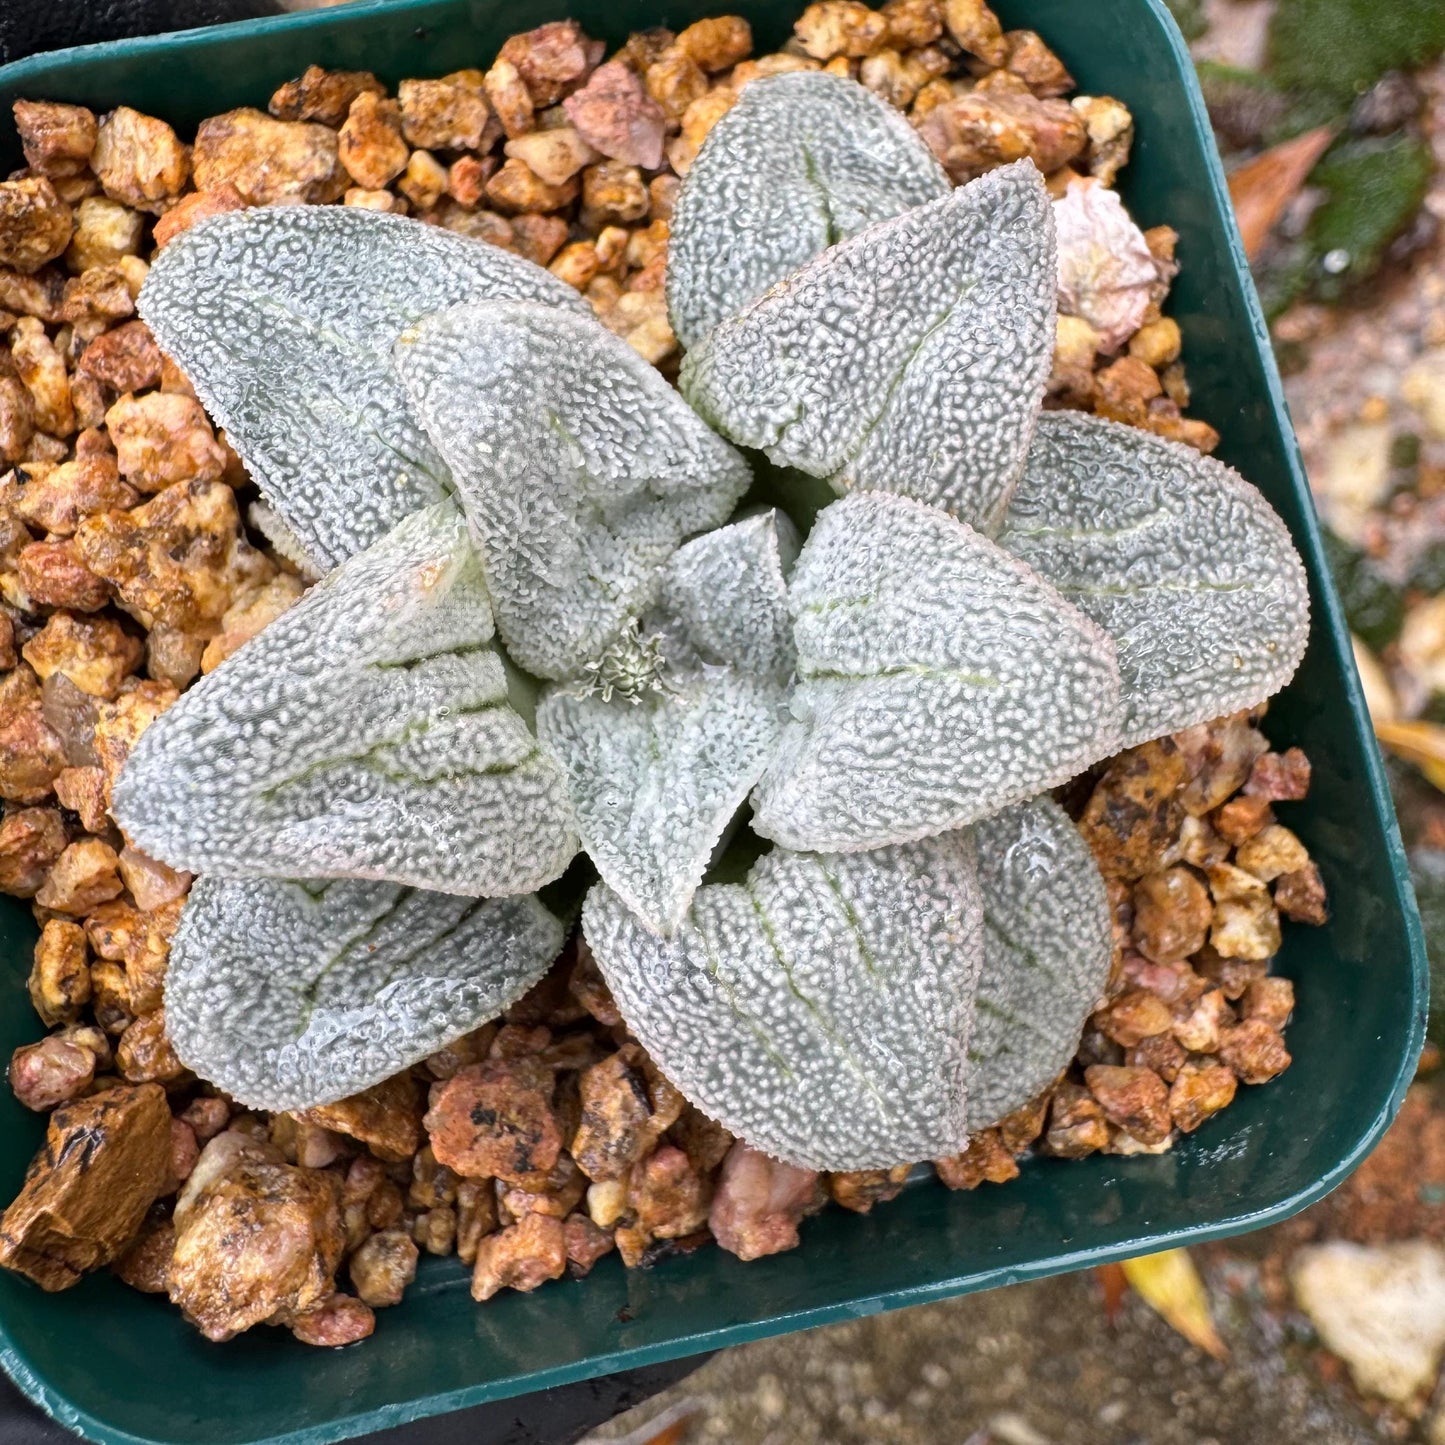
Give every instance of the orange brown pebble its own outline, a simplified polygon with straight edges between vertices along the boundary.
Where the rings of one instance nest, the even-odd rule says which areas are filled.
[[[1300,800],[1307,796],[1311,779],[1311,764],[1300,748],[1291,748],[1282,754],[1266,753],[1256,761],[1245,786],[1246,794],[1265,798],[1272,801]]]
[[[254,108],[241,108],[203,121],[197,132],[193,161],[196,188],[204,191],[230,183],[249,205],[305,202],[322,203],[339,199],[346,185],[346,174],[339,162],[337,133],[316,123],[279,121]]]
[[[804,1216],[816,1211],[826,1197],[819,1173],[778,1162],[740,1142],[734,1144],[724,1161],[707,1222],[720,1247],[746,1261],[794,1248],[799,1242],[798,1225]]]
[[[113,1261],[134,1235],[165,1183],[170,1146],[170,1116],[164,1091],[154,1084],[137,1087],[122,1086],[60,1106],[51,1116],[44,1146],[31,1163],[19,1195],[0,1219],[0,1264],[25,1274],[49,1292],[72,1287],[88,1272]]]
[[[1220,1058],[1244,1083],[1257,1084],[1268,1082],[1287,1068],[1292,1060],[1279,1030],[1258,1017],[1244,1021],[1226,1031],[1219,1049]]]
[[[1144,1144],[1160,1143],[1168,1137],[1171,1127],[1168,1102],[1169,1089],[1157,1075],[1146,1068],[1095,1064],[1085,1070],[1086,1085],[1109,1120]]]
[[[0,820],[0,891],[21,898],[31,897],[43,884],[46,876],[67,845],[68,838],[64,822],[58,810],[50,807],[20,807],[7,812]],[[0,759],[3,759],[4,733],[0,729]]]
[[[301,1343],[323,1348],[336,1348],[356,1343],[369,1337],[375,1330],[375,1316],[371,1308],[361,1301],[345,1294],[335,1293],[311,1308],[291,1315],[288,1321],[294,1337]]]
[[[411,1158],[423,1142],[421,1127],[422,1104],[420,1087],[410,1075],[398,1075],[347,1099],[302,1111],[300,1117],[307,1121],[346,1135],[365,1145],[386,1162],[400,1162]]]
[[[274,92],[268,104],[269,114],[282,121],[315,121],[333,128],[342,126],[352,102],[362,93],[385,94],[385,88],[372,73],[363,71],[328,71],[313,63],[299,77],[285,83]]]
[[[95,115],[85,107],[24,99],[14,102],[13,113],[27,165],[44,177],[65,178],[81,175],[87,169],[97,138],[97,123]]]
[[[1196,875],[1187,868],[1175,867],[1147,875],[1134,887],[1133,900],[1135,912],[1132,936],[1138,950],[1157,963],[1171,963],[1187,958],[1204,946],[1213,912],[1209,894]]]
[[[548,1280],[561,1278],[567,1267],[566,1233],[562,1220],[541,1214],[528,1214],[519,1223],[482,1238],[477,1249],[471,1289],[472,1297],[479,1302],[487,1300],[504,1288],[512,1288],[522,1292],[532,1291]]]
[[[462,1176],[515,1178],[549,1170],[556,1164],[563,1143],[559,1124],[552,1104],[553,1072],[531,1056],[508,1060],[491,1060],[461,1069],[452,1079],[433,1088],[432,1102],[423,1122],[438,1160]]]
[[[229,1130],[206,1145],[175,1208],[176,1242],[167,1280],[170,1298],[209,1340],[223,1341],[283,1312],[289,1317],[302,1316],[324,1304],[334,1294],[334,1276],[345,1246],[340,1213],[341,1180],[330,1172],[298,1169],[279,1162],[278,1151],[263,1142]],[[166,1155],[169,1160],[170,1130],[166,1123]]]
[[[28,273],[61,255],[70,241],[73,225],[72,210],[59,196],[51,182],[42,175],[29,178],[0,182],[0,264]]]
[[[58,1033],[16,1050],[10,1061],[8,1077],[14,1095],[25,1108],[38,1112],[48,1111],[82,1093],[95,1077],[97,1057],[94,1051]]]
[[[825,1184],[830,1198],[842,1207],[856,1213],[868,1214],[876,1204],[888,1202],[897,1197],[902,1190],[911,1168],[905,1165],[894,1168],[831,1173],[825,1176]]]
[[[535,106],[543,108],[553,105],[577,88],[602,58],[604,48],[601,42],[589,39],[576,20],[564,20],[545,24],[533,30],[512,36],[502,46],[498,59],[515,67]]]
[[[134,209],[159,215],[176,202],[190,175],[190,152],[168,124],[122,105],[101,120],[90,164],[108,197]]]
[[[1166,737],[1125,753],[1110,766],[1094,790],[1079,821],[1079,828],[1106,877],[1135,879],[1158,869],[1175,846],[1184,813],[1177,795],[1186,775],[1184,757],[1176,744]]]
[[[199,221],[208,217],[244,209],[247,202],[235,185],[227,181],[211,187],[195,191],[183,197],[176,205],[157,220],[153,235],[157,250],[162,249],[173,239]],[[117,388],[134,390],[138,387]]]
[[[997,1129],[986,1129],[972,1137],[963,1151],[956,1155],[932,1161],[940,1179],[948,1188],[956,1190],[971,1190],[985,1182],[1003,1184],[1018,1176],[1019,1170],[1014,1158],[1004,1146]]]
[[[567,1258],[567,1273],[575,1278],[585,1277],[597,1261],[615,1248],[615,1242],[611,1233],[599,1227],[584,1214],[573,1213],[564,1220],[564,1240]]]
[[[47,919],[35,947],[28,985],[29,999],[46,1025],[75,1022],[90,998],[91,990],[85,934],[80,925],[62,919]]]
[[[1186,1133],[1192,1132],[1208,1118],[1232,1102],[1237,1088],[1235,1074],[1227,1067],[1207,1060],[1186,1063],[1180,1070],[1172,1085],[1169,1095],[1169,1109],[1174,1125]]]

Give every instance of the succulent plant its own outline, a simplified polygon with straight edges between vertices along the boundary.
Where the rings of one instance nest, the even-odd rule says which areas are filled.
[[[173,948],[166,1016],[180,1058],[248,1105],[298,1109],[374,1084],[495,1014],[542,974],[563,943],[569,889],[555,886],[581,844],[599,876],[585,897],[582,930],[631,1030],[695,1105],[767,1153],[818,1169],[878,1168],[945,1154],[1045,1089],[1070,1060],[1111,965],[1105,885],[1079,833],[1046,791],[1127,746],[1264,700],[1293,674],[1309,632],[1305,576],[1282,524],[1255,490],[1220,462],[1109,421],[1044,410],[1058,286],[1052,204],[1031,163],[1005,167],[955,191],[908,124],[851,80],[799,73],[753,81],[703,144],[674,211],[666,286],[676,332],[687,348],[677,392],[539,267],[410,221],[349,210],[259,210],[205,220],[171,242],[148,276],[140,309],[252,469],[279,541],[328,575],[299,604],[194,687],[144,734],[115,789],[116,818],[137,846],[200,874]],[[741,447],[762,450],[774,471],[758,490]],[[816,477],[840,496],[812,519]]]

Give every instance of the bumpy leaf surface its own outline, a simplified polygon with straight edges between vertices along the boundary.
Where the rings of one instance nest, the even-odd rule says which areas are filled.
[[[1260,702],[1284,686],[1296,669],[1308,642],[1309,610],[1306,575],[1286,529],[1264,498],[1230,468],[1189,448],[1120,424],[1070,412],[1044,416],[999,542],[1043,576],[1114,638],[1124,681],[1126,716],[1122,746],[1129,746]]]
[[[544,974],[563,946],[564,927],[534,896],[481,900],[356,880],[224,880],[208,877],[198,880],[189,897],[171,949],[166,984],[167,1033],[186,1066],[250,1108],[284,1111],[333,1102],[396,1074],[506,1009]]]
[[[531,300],[579,313],[586,308],[574,290],[534,264],[499,248],[408,219],[349,206],[260,207],[204,220],[174,239],[158,257],[141,292],[140,310],[164,351],[185,371],[213,419],[222,426],[263,493],[321,573],[381,538],[404,516],[443,497],[450,486],[446,465],[413,418],[393,368],[391,349],[402,329],[419,317],[463,301],[496,298]]]
[[[773,852],[755,864],[745,883],[703,886],[675,939],[652,936],[604,884],[592,890],[583,913],[586,938],[629,1026],[667,1077],[699,1108],[756,1147],[785,1161],[814,1169],[880,1168],[956,1152],[964,1141],[967,1044],[981,962],[981,916],[971,840],[962,833],[866,854],[831,856]]]
[[[115,787],[114,814],[134,843],[179,868],[228,876],[375,878],[463,894],[492,896],[529,892],[560,875],[577,849],[574,822],[562,774],[509,705],[503,664],[493,647],[491,615],[478,563],[455,505],[445,501],[405,519],[394,532],[329,575],[298,604],[196,685],[144,733]]]
[[[984,960],[969,1051],[967,1117],[970,1133],[990,1126],[1038,1096],[1074,1058],[1086,1018],[1103,997],[1112,961],[1111,925],[1104,882],[1091,853],[1065,812],[1045,795],[981,821],[973,828],[984,917]]]
[[[769,510],[696,538],[678,549],[663,571],[657,622],[673,642],[675,666],[722,664],[752,675],[786,679],[796,666],[786,587],[800,548],[797,530],[783,513]]]
[[[538,677],[564,678],[595,657],[656,599],[662,565],[686,536],[724,523],[749,483],[744,459],[703,424],[652,366],[596,321],[529,304],[462,306],[426,319],[406,332],[397,346],[398,366],[421,421],[450,466],[481,552],[502,638],[515,662]]]
[[[960,827],[1071,777],[1116,748],[1121,717],[1120,679],[1112,642],[1092,621],[1026,568],[979,534],[934,508],[886,493],[849,496],[823,511],[800,555],[789,588],[799,669],[789,727],[753,798],[755,831],[789,848],[823,851],[870,849]]]
[[[762,449],[776,463],[829,479],[837,490],[892,490],[946,509],[985,532],[996,528],[1022,469],[1051,365],[1055,339],[1056,277],[1054,222],[1047,194],[1033,163],[1020,161],[836,245],[711,333],[685,358],[680,384],[685,395],[716,428],[737,443]]]
[[[673,212],[667,271],[667,293],[672,326],[685,349],[827,248],[875,223],[949,193],[950,181],[931,151],[897,109],[852,80],[822,73],[796,72],[749,81],[736,104],[715,124],[687,175]]]
[[[564,686],[554,689],[538,708],[538,740],[565,768],[584,846],[602,877],[648,928],[667,935],[679,925],[725,828],[760,776],[783,729],[786,680],[793,666],[785,577],[797,547],[794,531],[781,514],[769,513],[709,533],[678,549],[664,571],[661,601],[651,621],[667,662],[663,689],[641,700],[578,694]]]

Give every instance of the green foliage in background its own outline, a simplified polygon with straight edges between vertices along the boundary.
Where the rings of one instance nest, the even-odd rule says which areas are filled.
[[[1399,635],[1404,617],[1404,601],[1402,592],[1385,578],[1367,554],[1342,539],[1328,527],[1321,527],[1327,560],[1344,608],[1350,630],[1375,652],[1381,651]]]
[[[1272,71],[1281,84],[1294,90],[1322,92],[1346,106],[1390,69],[1418,67],[1445,51],[1445,4],[1440,0],[1280,0],[1271,24],[1270,51]]]
[[[1166,5],[1185,38],[1191,42],[1199,38],[1206,32],[1208,25],[1203,8],[1202,0],[1165,0]]]
[[[1311,218],[1305,241],[1313,255],[1322,259],[1320,274],[1314,278],[1314,290],[1323,300],[1332,300],[1376,270],[1388,246],[1408,224],[1425,198],[1433,166],[1430,150],[1422,141],[1406,135],[1383,138],[1365,138],[1343,142],[1330,151],[1310,175],[1310,184],[1321,187],[1328,197]],[[1330,269],[1327,258],[1338,255],[1345,261],[1343,269]],[[1441,15],[1445,17],[1445,0],[1440,0]]]

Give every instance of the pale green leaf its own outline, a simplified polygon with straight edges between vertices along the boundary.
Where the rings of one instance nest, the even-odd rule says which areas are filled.
[[[897,109],[853,80],[822,73],[795,72],[750,81],[733,107],[712,127],[681,188],[672,216],[667,271],[667,293],[672,327],[685,349],[696,345],[707,332],[831,246],[877,222],[949,193],[951,183],[931,151]]]
[[[1287,684],[1303,656],[1309,633],[1308,581],[1287,529],[1258,491],[1227,466],[1192,449],[1115,422],[1063,411],[1043,416],[999,543],[1031,566],[1114,638],[1123,677],[1126,714],[1122,745],[1129,746],[1259,703]]]
[[[725,829],[757,781],[782,731],[786,680],[793,667],[785,579],[797,546],[794,532],[781,514],[768,513],[717,530],[680,547],[665,567],[661,601],[648,621],[662,664],[657,688],[641,696],[582,694],[566,684],[553,689],[538,709],[538,740],[566,771],[583,844],[602,877],[650,929],[667,935],[679,924]]]
[[[744,459],[704,425],[653,367],[596,321],[529,304],[462,306],[424,320],[404,334],[397,348],[398,365],[418,416],[450,467],[480,549],[502,639],[519,666],[542,678],[567,678],[596,656],[657,598],[662,567],[684,537],[724,523],[749,484]]]
[[[491,610],[465,526],[451,502],[409,516],[381,542],[341,566],[258,636],[200,681],[144,733],[114,789],[114,814],[133,843],[179,869],[230,876],[374,878],[468,895],[526,894],[561,874],[577,847],[565,780],[509,704],[503,664],[493,646]]]
[[[864,850],[958,828],[1057,784],[1116,750],[1121,716],[1120,679],[1112,642],[1092,621],[1024,566],[970,528],[933,508],[891,494],[869,493],[846,498],[823,511],[800,555],[789,587],[799,673],[785,738],[753,796],[755,831],[787,847],[821,851]]]
[[[984,957],[973,1032],[969,1043],[968,1126],[971,1133],[988,1127],[1031,1101],[1052,1083],[1075,1055],[1086,1019],[1104,997],[1113,955],[1111,923],[1105,884],[1092,854],[1066,813],[1046,795],[991,816],[973,827],[984,919]]]
[[[463,301],[499,298],[538,301],[576,314],[586,309],[575,291],[542,268],[497,247],[412,220],[353,207],[289,206],[250,209],[205,219],[173,239],[158,256],[141,291],[138,308],[164,350],[184,370],[213,419],[223,428],[265,497],[320,573],[380,539],[404,516],[443,497],[450,487],[446,464],[412,417],[392,365],[391,347],[402,330],[419,317]]]
[[[1022,469],[1054,355],[1056,283],[1054,218],[1043,182],[1031,162],[1020,161],[836,245],[708,334],[685,358],[679,386],[696,408],[722,433],[739,444],[762,449],[777,464],[830,479],[837,490],[890,490],[942,507],[986,532],[997,527]]]
[[[776,851],[757,861],[745,883],[703,886],[675,939],[657,939],[604,884],[592,890],[584,910],[584,933],[625,1020],[662,1072],[701,1110],[768,1155],[808,1168],[836,1170],[879,1168],[956,1153],[965,1143],[966,1052],[981,961],[981,920],[972,843],[964,833],[864,854],[821,856]]]
[[[247,1107],[278,1111],[302,1109],[344,1098],[394,1075],[501,1013],[543,976],[562,948],[565,929],[534,895],[488,901],[354,880],[223,880],[207,876],[193,886],[171,949],[166,982],[166,1033],[186,1066]]]
[[[798,530],[781,511],[769,510],[691,540],[676,552],[663,572],[657,624],[678,637],[702,664],[723,664],[753,675],[788,678],[795,665],[786,586],[799,551]]]

